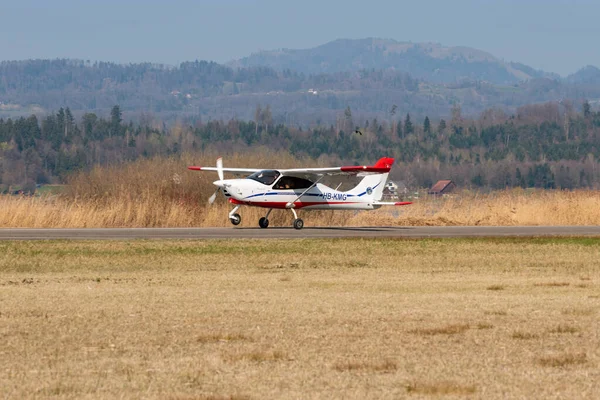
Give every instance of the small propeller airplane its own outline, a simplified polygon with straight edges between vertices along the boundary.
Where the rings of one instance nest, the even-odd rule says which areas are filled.
[[[237,212],[242,205],[260,207],[269,209],[265,216],[260,218],[258,223],[261,228],[267,228],[269,224],[268,217],[273,209],[290,209],[294,216],[293,228],[302,229],[305,223],[298,216],[296,210],[300,209],[313,210],[319,209],[342,210],[371,210],[386,206],[398,206],[411,204],[411,202],[381,202],[383,191],[389,173],[394,162],[393,158],[383,157],[374,166],[347,166],[327,168],[267,169],[235,168],[224,168],[222,158],[217,158],[216,167],[189,166],[188,170],[201,171],[216,171],[219,179],[212,183],[218,188],[209,199],[210,205],[215,201],[217,194],[221,191],[235,207],[229,214],[230,222],[234,225],[240,225],[241,217]],[[363,178],[355,187],[347,191],[337,191],[341,185],[334,189],[320,183],[324,177],[332,175],[355,175]],[[250,175],[242,179],[224,179],[224,172]]]

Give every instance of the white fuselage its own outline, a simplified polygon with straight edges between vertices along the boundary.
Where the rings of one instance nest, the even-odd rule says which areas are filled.
[[[323,184],[319,183],[309,189],[274,189],[272,185],[266,185],[251,179],[232,179],[219,182],[230,202],[236,204],[270,208],[283,209],[288,208],[348,210],[372,210],[380,207],[373,204],[373,197],[366,190],[362,192],[354,192],[350,191],[344,192],[333,189]]]

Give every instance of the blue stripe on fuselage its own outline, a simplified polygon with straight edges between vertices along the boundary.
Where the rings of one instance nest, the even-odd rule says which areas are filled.
[[[244,199],[248,199],[261,196],[285,195],[298,195],[301,193],[293,192],[267,192],[265,193],[260,193],[251,195],[244,198]],[[323,197],[325,193],[305,193],[302,197],[308,196],[317,197]],[[342,196],[343,192],[335,192],[333,193],[338,193]],[[348,197],[354,197],[354,195],[345,195]]]

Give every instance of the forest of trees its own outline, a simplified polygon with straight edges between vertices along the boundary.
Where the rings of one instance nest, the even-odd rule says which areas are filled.
[[[386,118],[390,107],[394,104],[421,120],[427,115],[436,119],[449,115],[453,103],[459,103],[465,115],[477,115],[493,104],[512,114],[521,105],[564,99],[600,99],[600,73],[588,72],[566,79],[536,78],[509,85],[497,85],[483,79],[467,79],[445,84],[426,82],[398,69],[367,69],[307,75],[290,69],[278,70],[263,66],[232,68],[212,62],[202,61],[184,62],[175,68],[147,63],[125,65],[103,62],[91,62],[72,60],[27,60],[0,62],[0,116],[24,115],[51,112],[62,106],[78,116],[85,112],[107,115],[113,105],[117,103],[128,116],[137,118],[141,112],[152,113],[167,123],[198,116],[204,119],[253,119],[253,111],[258,104],[270,104],[276,122],[306,127],[316,122],[331,124],[346,107],[350,106],[355,117],[363,119]]]
[[[86,113],[76,120],[68,107],[39,119],[35,115],[13,119],[0,119],[0,189],[5,192],[15,186],[31,190],[38,184],[63,182],[69,173],[98,165],[113,164],[155,155],[177,155],[183,152],[213,149],[224,151],[244,151],[253,146],[264,146],[271,150],[289,152],[297,156],[315,158],[322,164],[371,163],[383,156],[393,156],[398,161],[391,178],[405,181],[410,187],[427,187],[439,179],[452,179],[461,187],[486,188],[524,187],[557,188],[600,187],[600,112],[593,111],[587,101],[580,110],[568,102],[531,105],[519,108],[513,116],[494,109],[484,111],[477,119],[464,117],[459,106],[455,105],[448,120],[416,119],[409,114],[400,113],[398,107],[392,105],[385,119],[357,120],[350,107],[339,114],[335,124],[304,129],[275,122],[269,105],[256,107],[253,121],[237,120],[198,122],[192,125],[177,124],[168,126],[148,115],[144,115],[139,123],[124,122],[120,106],[113,106],[109,117],[102,118],[93,113]]]
[[[359,74],[342,72],[334,74],[320,74],[308,76],[290,70],[276,71],[268,67],[255,67],[235,69],[213,62],[203,61],[183,62],[177,68],[147,63],[125,65],[105,62],[94,63],[64,59],[60,60],[33,60],[0,62],[0,103],[27,105],[36,104],[46,108],[58,103],[70,107],[71,111],[105,109],[119,103],[122,109],[135,111],[144,110],[155,113],[170,111],[183,111],[208,112],[202,99],[217,97],[256,94],[294,93],[316,87],[322,90],[333,89],[342,91],[386,88],[390,90],[415,91],[419,82],[408,74],[397,71],[364,71]]]

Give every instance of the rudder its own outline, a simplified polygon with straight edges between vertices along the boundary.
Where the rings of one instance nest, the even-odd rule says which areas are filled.
[[[373,167],[387,169],[388,171],[383,173],[366,175],[359,183],[356,187],[347,192],[348,194],[352,194],[359,197],[370,196],[373,201],[380,201],[383,195],[383,190],[389,174],[389,171],[394,162],[394,158],[384,157],[377,161],[377,162]]]

